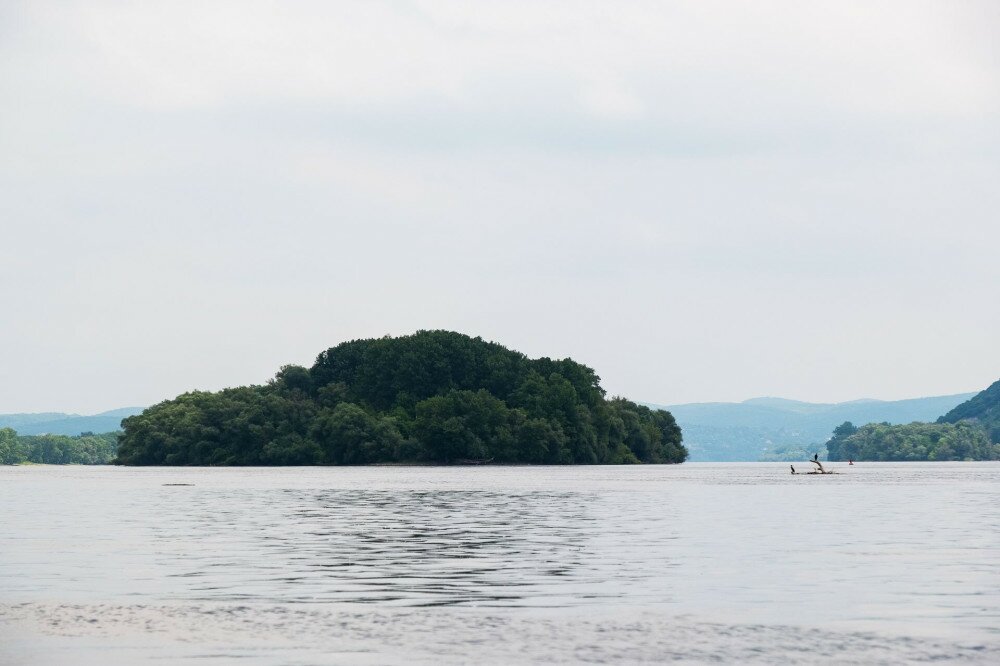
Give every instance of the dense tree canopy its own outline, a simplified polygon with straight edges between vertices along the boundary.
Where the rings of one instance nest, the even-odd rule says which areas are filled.
[[[827,442],[828,459],[832,461],[856,460],[875,461],[925,461],[1000,460],[1000,445],[990,442],[985,430],[976,424],[963,422],[955,424],[945,423],[914,423],[905,425],[869,424],[858,428],[847,422],[835,429],[833,437]]]
[[[677,463],[687,458],[679,427],[668,412],[646,408],[621,398],[607,399],[593,370],[572,360],[532,359],[492,342],[448,331],[421,331],[409,336],[349,341],[320,353],[313,367],[284,366],[269,384],[210,392],[191,392],[161,403],[125,420],[118,460],[123,465],[284,465],[483,461],[560,464],[579,463]]]
[[[967,401],[957,406],[938,419],[938,423],[948,423],[971,422],[981,425],[986,431],[992,443],[996,444],[1000,443],[1000,381],[996,381],[986,389]]]
[[[114,432],[100,434],[86,433],[74,437],[63,435],[41,435],[19,436],[12,428],[1,428],[0,433],[0,464],[40,463],[45,464],[108,464],[116,457],[118,433]]]
[[[869,424],[859,428],[848,422],[837,427],[827,445],[829,459],[834,461],[850,459],[880,461],[957,460],[1000,460],[1000,380],[985,390],[951,410],[932,424],[916,422],[907,425]]]

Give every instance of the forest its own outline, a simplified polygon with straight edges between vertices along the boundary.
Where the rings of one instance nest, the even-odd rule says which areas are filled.
[[[680,429],[669,412],[648,408],[619,397],[607,398],[595,371],[570,359],[531,358],[493,342],[453,332],[435,330],[397,337],[351,340],[320,353],[312,367],[284,366],[268,384],[225,389],[217,392],[193,391],[160,403],[124,420],[116,463],[126,465],[359,465],[381,463],[425,463],[448,464],[477,462],[559,464],[681,463],[687,456]]]
[[[916,423],[901,425],[891,425],[886,423],[872,424],[856,427],[848,421],[837,427],[826,446],[829,461],[859,460],[870,461],[952,461],[975,460],[1000,460],[1000,444],[991,442],[985,429],[978,424],[969,422],[947,423]]]
[[[991,442],[995,444],[1000,444],[1000,379],[989,387],[967,401],[960,404],[941,417],[936,421],[941,424],[967,422],[977,424],[984,428]]]
[[[116,457],[118,433],[112,432],[97,434],[87,432],[77,436],[57,435],[18,435],[16,431],[10,428],[0,428],[0,464],[21,464],[28,463],[51,464],[108,464]]]
[[[887,423],[871,423],[858,428],[848,421],[837,427],[826,445],[829,460],[908,461],[932,460],[941,461],[986,460],[1000,460],[1000,380],[949,411],[934,423],[916,422],[904,425],[891,425]]]

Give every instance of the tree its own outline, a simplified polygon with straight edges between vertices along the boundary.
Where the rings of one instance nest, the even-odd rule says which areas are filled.
[[[390,461],[394,459],[403,438],[393,420],[388,417],[376,418],[357,405],[350,403],[341,403],[331,410],[325,410],[318,415],[310,434],[323,450],[327,462],[334,464],[344,464],[351,465]]]
[[[444,395],[432,397],[416,404],[415,433],[424,444],[427,456],[433,461],[448,462],[463,459],[509,458],[514,439],[510,411],[503,402],[484,390],[475,391],[453,390]]]
[[[409,336],[349,341],[320,353],[313,367],[284,365],[267,385],[238,387],[213,393],[194,391],[160,403],[126,420],[116,460],[121,464],[158,465],[233,465],[352,464],[415,460],[454,462],[468,459],[557,464],[631,462],[663,463],[682,462],[687,456],[677,424],[668,412],[651,410],[620,398],[606,400],[595,371],[571,359],[530,358],[492,342],[447,331],[421,331]]]
[[[16,464],[27,461],[24,449],[18,439],[17,434],[13,429],[6,427],[0,429],[0,464]]]
[[[870,424],[857,428],[848,423],[838,427],[827,445],[829,460],[836,461],[848,459],[874,461],[959,460],[1000,460],[1000,445],[991,443],[984,428],[977,423],[960,422],[955,424],[947,423],[913,423],[905,425],[891,425],[887,423]]]

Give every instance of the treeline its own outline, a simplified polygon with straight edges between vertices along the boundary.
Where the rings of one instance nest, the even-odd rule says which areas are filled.
[[[891,425],[887,423],[868,424],[859,428],[846,421],[835,430],[833,436],[827,443],[828,459],[832,461],[860,460],[867,461],[941,461],[1000,460],[1000,444],[992,443],[985,429],[978,424],[969,422],[949,423],[915,423],[903,425]]]
[[[913,423],[906,425],[870,424],[857,428],[848,421],[836,428],[831,439],[827,443],[828,459],[832,461],[855,460],[884,461],[919,461],[923,460],[952,461],[975,460],[1000,460],[1000,380],[950,411],[933,423]]]
[[[679,428],[669,412],[649,409],[621,398],[607,399],[595,371],[570,359],[533,359],[492,342],[448,331],[420,331],[407,337],[354,340],[322,352],[312,367],[284,366],[268,384],[227,389],[217,392],[190,392],[146,409],[142,414],[125,419],[117,463],[131,465],[350,465],[396,462],[460,463],[470,461],[554,464],[593,463],[679,463],[687,457]]]
[[[0,433],[0,464],[17,464],[28,463],[51,464],[82,464],[86,465],[109,464],[116,458],[118,445],[118,432],[112,432],[99,434],[83,433],[78,436],[54,435],[36,435],[20,436],[12,428],[1,428]]]
[[[953,423],[966,422],[978,424],[985,430],[991,442],[995,444],[1000,443],[1000,381],[996,381],[989,387],[972,398],[956,407],[938,419],[937,423]]]

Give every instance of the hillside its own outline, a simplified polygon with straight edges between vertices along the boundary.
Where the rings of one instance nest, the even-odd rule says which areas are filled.
[[[967,393],[895,401],[861,400],[839,403],[812,403],[776,398],[755,398],[739,403],[694,403],[661,407],[671,412],[684,432],[684,439],[692,461],[754,461],[764,459],[800,459],[822,451],[822,446],[836,426],[847,421],[855,423],[885,422],[898,424],[933,420],[976,394]]]
[[[1000,444],[991,443],[984,428],[979,424],[972,421],[961,421],[957,423],[922,423],[898,424],[870,423],[857,428],[851,423],[843,423],[835,429],[832,437],[826,444],[829,461],[967,461],[1000,459]]]
[[[122,419],[142,412],[142,407],[128,407],[108,411],[93,415],[80,415],[51,412],[47,413],[19,414],[0,414],[0,428],[8,427],[14,429],[19,435],[37,435],[46,434],[75,436],[85,432],[102,433],[120,430]]]
[[[967,401],[957,406],[939,418],[937,423],[958,423],[964,421],[971,421],[979,424],[985,429],[992,443],[1000,443],[1000,379],[985,390],[977,394]]]
[[[161,403],[124,420],[117,462],[132,465],[296,465],[407,462],[460,463],[465,461],[556,464],[677,463],[687,458],[679,429],[669,412],[647,408],[620,398],[607,399],[594,370],[570,359],[531,358],[495,343],[448,331],[419,331],[413,335],[349,341],[320,353],[313,367],[284,366],[267,385],[232,388],[215,393],[191,392]]]
[[[944,461],[979,460],[1000,460],[1000,380],[986,389],[951,409],[934,423],[914,422],[906,424],[870,423],[859,428],[847,421],[834,429],[833,436],[827,443],[829,460],[906,461],[939,460]]]

